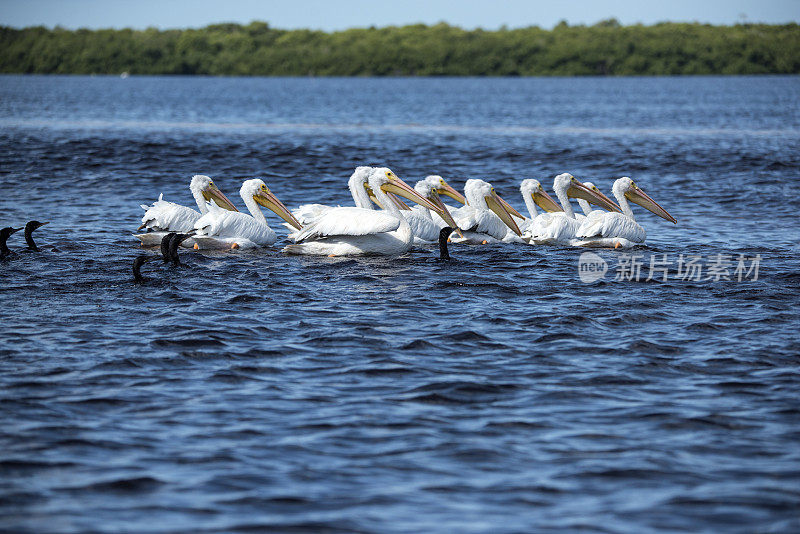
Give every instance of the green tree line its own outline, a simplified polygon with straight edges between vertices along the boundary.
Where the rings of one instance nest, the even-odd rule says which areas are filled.
[[[31,27],[22,29],[0,26],[0,73],[89,74],[134,74],[332,76],[422,75],[430,76],[649,75],[800,73],[800,27],[796,24],[779,25],[747,24],[720,26],[691,23],[669,23],[623,26],[613,19],[590,26],[571,26],[563,22],[551,30],[533,27],[492,31],[463,29],[446,24],[354,29],[335,32],[272,29],[267,23],[218,24],[199,29],[171,30],[98,30]]]

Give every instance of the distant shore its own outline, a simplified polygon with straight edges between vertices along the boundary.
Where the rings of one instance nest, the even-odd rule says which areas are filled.
[[[333,32],[273,29],[266,23],[212,25],[201,29],[171,30],[71,30],[34,27],[19,29],[0,26],[0,73],[77,74],[143,74],[301,76],[521,76],[779,74],[800,74],[800,26],[796,24],[777,25],[743,24],[728,26],[680,23],[622,26],[613,19],[590,26],[570,26],[563,23],[550,30],[533,27],[492,31],[463,29],[445,24],[357,29]]]

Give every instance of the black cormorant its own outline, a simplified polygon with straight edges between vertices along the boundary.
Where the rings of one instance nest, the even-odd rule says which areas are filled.
[[[48,222],[40,222],[35,220],[31,220],[26,224],[24,233],[26,242],[30,251],[38,252],[40,250],[34,241],[32,235],[33,231],[44,225],[48,224]]]
[[[3,258],[9,255],[11,252],[6,243],[8,238],[14,233],[22,229],[23,228],[19,228],[7,227],[0,229],[0,258]]]
[[[141,266],[151,260],[152,256],[144,255],[139,255],[134,259],[133,264],[133,271],[134,279],[135,283],[140,283],[144,281],[144,279],[140,272]]]
[[[160,246],[163,260],[166,265],[170,260],[170,254],[169,250],[170,242],[177,232],[170,232],[162,237],[161,244]]]
[[[175,267],[181,265],[178,254],[177,250],[181,243],[194,234],[182,233],[174,234],[169,243],[168,251],[170,259]]]

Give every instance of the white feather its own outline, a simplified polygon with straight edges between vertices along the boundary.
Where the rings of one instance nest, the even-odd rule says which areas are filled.
[[[465,205],[453,211],[452,214],[455,220],[462,232],[468,232],[475,235],[470,239],[465,235],[464,239],[453,237],[454,242],[480,243],[488,237],[500,242],[505,236],[507,227],[499,217],[493,212],[487,209],[476,208],[471,205]]]
[[[415,206],[409,211],[401,211],[401,213],[409,224],[414,234],[414,244],[428,244],[438,242],[439,231],[447,225],[442,218],[437,215],[436,220],[437,218],[441,225],[433,218],[431,212],[428,208],[421,206]]]
[[[319,217],[302,229],[289,236],[296,242],[302,242],[306,240],[335,236],[361,236],[393,231],[399,227],[401,221],[389,213],[362,208],[352,207],[339,207],[327,210]]]
[[[187,232],[192,230],[195,221],[200,218],[201,214],[199,211],[172,202],[164,201],[162,193],[157,200],[150,206],[141,206],[146,209],[142,219],[142,223],[147,229],[155,231],[164,231]]]

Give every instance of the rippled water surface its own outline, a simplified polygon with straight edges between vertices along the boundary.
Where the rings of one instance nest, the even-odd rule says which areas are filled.
[[[574,79],[271,79],[28,77],[0,76],[0,183],[3,227],[38,218],[51,223],[36,232],[42,253],[25,253],[21,232],[8,240],[16,254],[0,263],[0,529],[18,532],[516,532],[543,531],[630,532],[680,531],[785,532],[800,530],[800,270],[796,200],[800,197],[800,79],[793,77]],[[604,280],[585,285],[578,276],[579,249],[520,245],[451,246],[452,262],[440,262],[434,249],[421,248],[401,257],[352,259],[286,257],[279,248],[209,253],[183,251],[181,268],[145,265],[146,283],[134,285],[129,266],[140,250],[132,236],[144,204],[159,196],[191,205],[188,183],[192,173],[207,173],[235,201],[241,180],[261,176],[287,205],[348,202],[346,179],[359,164],[387,165],[409,183],[439,173],[460,188],[468,177],[486,178],[509,202],[523,209],[518,183],[536,177],[550,188],[553,176],[566,170],[609,191],[613,179],[628,174],[680,221],[675,226],[635,206],[638,219],[648,230],[647,248],[599,252],[609,267]],[[676,272],[680,256],[701,256],[701,279],[682,280]],[[617,280],[632,251],[644,265],[638,278]],[[730,280],[716,279],[709,263],[730,258]],[[668,278],[647,279],[651,260],[668,262]],[[749,269],[759,257],[759,274],[734,272],[741,254]]]

